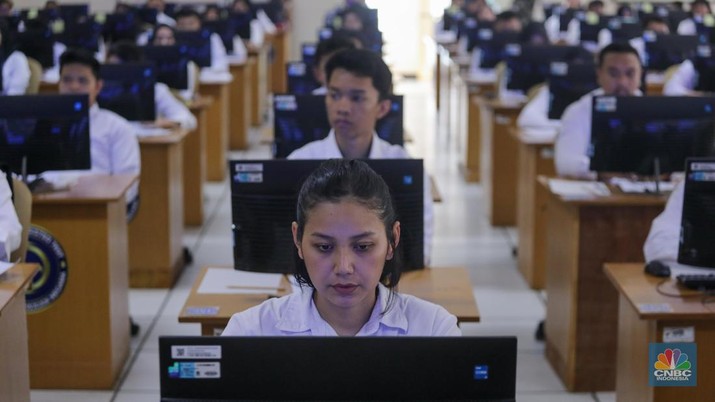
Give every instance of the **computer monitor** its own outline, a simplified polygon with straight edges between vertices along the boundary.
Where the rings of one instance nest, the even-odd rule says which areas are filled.
[[[189,87],[188,63],[190,62],[188,47],[184,45],[175,45],[173,46],[146,46],[142,47],[145,59],[154,63],[156,67],[156,80],[165,84],[173,89],[185,90]]]
[[[669,9],[666,14],[667,20],[668,20],[669,26],[671,32],[677,32],[678,25],[684,20],[690,18],[690,13],[684,10],[677,10]]]
[[[138,17],[139,20],[146,24],[155,25],[157,21],[158,10],[144,6],[142,7],[138,7],[134,10],[134,14]]]
[[[660,34],[655,34],[652,32],[645,32],[643,37],[645,42],[646,58],[645,66],[647,70],[656,71],[663,71],[673,65],[681,63],[685,60],[695,56],[699,40],[696,35]]]
[[[230,162],[234,256],[234,267],[240,270],[265,272],[294,273],[297,255],[291,232],[291,224],[296,218],[297,195],[303,182],[323,161],[319,160],[276,160],[243,160]],[[365,162],[383,177],[390,189],[401,226],[401,240],[397,250],[402,252],[405,271],[424,268],[424,178],[423,161],[419,159],[370,159]]]
[[[156,117],[155,96],[156,69],[153,63],[124,63],[120,64],[106,64],[101,66],[100,77],[103,81],[103,86],[97,97],[97,101],[100,107],[113,111],[130,121],[154,121]]]
[[[251,36],[251,28],[250,26],[254,16],[250,13],[229,13],[228,18],[228,23],[234,33],[244,40],[250,40]]]
[[[608,29],[611,33],[613,42],[620,43],[625,43],[635,38],[643,36],[643,29],[641,24],[637,22],[629,22],[623,21],[619,18],[614,18],[609,21],[608,25]]]
[[[70,23],[85,19],[89,14],[89,4],[81,4],[58,4],[59,15],[66,23]]]
[[[594,13],[587,12],[582,20],[579,21],[580,29],[580,42],[586,42],[597,43],[599,34],[601,30],[605,29],[609,26],[610,20],[616,17],[604,16],[600,16]]]
[[[490,29],[480,29],[481,36],[476,46],[479,47],[481,56],[479,68],[486,69],[494,69],[498,63],[506,59],[508,52],[507,48],[512,45],[519,43],[519,33],[513,32],[495,32]]]
[[[554,120],[559,120],[567,107],[587,93],[599,87],[596,78],[596,65],[592,63],[576,63],[552,62],[547,79],[549,90],[549,101],[548,118]]]
[[[682,264],[711,268],[715,268],[715,226],[711,223],[715,222],[715,158],[689,158],[686,162],[686,175],[684,187],[682,216],[681,220],[679,248],[677,261]]]
[[[592,110],[591,158],[590,163],[591,170],[599,172],[618,172],[651,175],[655,173],[655,165],[658,160],[660,174],[683,170],[687,157],[708,156],[713,155],[713,146],[715,134],[715,97],[664,97],[660,96],[626,97],[600,96],[593,99]]]
[[[65,22],[64,28],[63,32],[56,34],[56,40],[64,45],[68,48],[83,48],[95,53],[99,50],[99,40],[102,34],[102,25],[96,22],[91,18],[73,22]]]
[[[217,19],[219,20],[203,21],[203,28],[219,36],[228,54],[229,53],[233,53],[233,39],[236,34],[232,26],[227,19]]]
[[[517,339],[513,337],[309,337],[205,337],[163,337],[159,338],[160,385],[162,402],[183,401],[258,401],[262,400],[367,401],[386,400],[397,401],[440,400],[490,402],[515,401],[517,352]]]
[[[326,110],[325,95],[310,95],[276,94],[274,98],[274,158],[285,158],[293,151],[312,141],[323,139],[327,136],[331,129]],[[376,131],[379,137],[392,144],[403,145],[403,96],[394,95],[390,98],[392,105],[388,114],[376,122]]]
[[[472,53],[474,47],[478,46],[483,42],[492,38],[494,33],[493,28],[494,23],[491,21],[479,21],[473,18],[466,18],[461,26],[462,36],[466,37],[467,45],[467,51]]]
[[[13,172],[19,174],[38,174],[50,170],[78,170],[91,169],[89,126],[89,108],[87,95],[22,95],[20,96],[0,96],[0,165],[8,165]]]
[[[696,56],[692,60],[693,65],[697,73],[698,78],[694,90],[709,93],[715,93],[715,47],[711,45],[699,45]]]
[[[36,59],[45,70],[53,67],[55,63],[54,56],[54,50],[55,38],[50,28],[46,24],[38,22],[32,24],[22,32],[18,32],[16,38],[17,45],[19,50],[28,57]]]
[[[137,41],[136,40],[140,31],[140,24],[138,19],[133,12],[127,12],[125,13],[117,13],[107,14],[105,18],[105,22],[103,26],[102,33],[105,42],[115,42],[121,40]]]
[[[303,43],[301,46],[302,61],[307,65],[312,67],[315,63],[315,56],[317,49],[317,43]]]
[[[286,70],[288,86],[288,92],[292,94],[301,95],[309,95],[313,90],[317,89],[320,85],[315,78],[313,74],[312,68],[303,62],[288,62],[286,65]]]
[[[176,43],[179,45],[186,46],[188,57],[200,67],[211,67],[211,40],[210,42],[211,31],[207,29],[201,29],[200,31],[194,32],[177,31],[175,34]]]
[[[550,71],[552,62],[592,62],[593,56],[583,48],[578,46],[549,45],[511,44],[506,47],[506,88],[510,90],[526,92],[532,87],[546,81]]]

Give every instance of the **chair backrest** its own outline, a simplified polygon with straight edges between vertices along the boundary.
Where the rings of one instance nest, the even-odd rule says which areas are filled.
[[[22,234],[20,247],[12,253],[10,261],[24,261],[27,252],[29,231],[31,224],[32,198],[32,194],[26,184],[20,180],[14,178],[13,183],[14,204],[19,221],[22,226]]]
[[[37,60],[28,57],[28,64],[30,71],[30,77],[28,86],[26,90],[26,94],[38,94],[40,85],[43,75],[43,70],[41,64]]]

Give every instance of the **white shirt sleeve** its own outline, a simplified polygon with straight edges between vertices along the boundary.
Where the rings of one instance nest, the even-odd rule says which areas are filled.
[[[112,122],[111,126],[105,129],[112,130],[106,134],[109,134],[110,154],[110,174],[114,175],[125,174],[134,174],[139,175],[141,164],[139,144],[134,129],[129,122],[120,117]],[[131,202],[138,194],[139,190],[139,185],[137,181],[126,193],[126,198],[127,202]]]
[[[651,228],[643,248],[645,261],[649,262],[654,260],[677,261],[680,235],[680,230],[684,197],[684,185],[685,181],[681,181],[676,187],[670,196],[663,212],[653,220]]]
[[[673,96],[677,96],[688,95],[695,88],[698,77],[697,71],[695,70],[694,66],[690,60],[686,60],[680,64],[676,70],[665,83],[663,89],[664,95]]]
[[[695,22],[690,18],[689,18],[680,22],[677,28],[677,33],[680,35],[696,35],[697,33]]]
[[[612,33],[609,29],[605,28],[599,31],[598,38],[598,49],[599,51],[608,45],[612,43]]]
[[[21,51],[13,51],[6,60],[2,68],[3,82],[2,95],[24,95],[29,84],[31,74],[27,58]]]
[[[11,253],[20,246],[21,240],[22,228],[16,214],[14,205],[11,198],[12,194],[4,172],[0,171],[0,257],[0,261],[8,261]]]
[[[263,45],[265,34],[260,22],[255,19],[250,22],[250,41],[254,47],[259,48]]]
[[[559,29],[560,21],[558,15],[552,15],[545,20],[544,25],[548,38],[551,43],[555,43],[559,41],[560,37]]]
[[[257,13],[256,18],[259,22],[264,32],[268,34],[273,35],[278,31],[275,25],[263,10],[259,10]]]
[[[221,39],[217,34],[213,33],[210,37],[211,49],[211,66],[208,68],[213,72],[229,72],[229,65],[226,50]]]
[[[563,114],[561,120],[562,126],[555,143],[555,164],[558,175],[563,176],[590,178],[593,175],[589,172],[590,162],[588,155],[588,149],[590,144],[591,130],[591,96],[587,95],[568,107]]]
[[[192,130],[196,128],[197,122],[195,117],[186,106],[179,101],[171,92],[167,85],[161,83],[155,83],[155,100],[157,116],[161,118],[179,123],[181,127],[188,130]]]
[[[566,33],[565,41],[568,45],[572,45],[574,46],[580,44],[580,19],[574,18],[569,22]]]
[[[239,63],[245,63],[248,57],[248,52],[243,40],[240,36],[236,35],[233,39],[233,50],[232,55],[234,60]]]
[[[548,85],[544,85],[539,89],[537,93],[524,107],[520,113],[517,122],[517,126],[521,128],[528,127],[559,127],[560,125],[559,120],[551,120],[548,118],[549,102],[549,89]]]

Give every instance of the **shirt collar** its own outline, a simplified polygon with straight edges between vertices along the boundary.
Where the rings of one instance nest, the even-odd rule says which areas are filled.
[[[302,333],[314,335],[333,336],[338,335],[335,331],[320,315],[312,299],[314,289],[302,287],[299,295],[294,295],[276,324],[278,330],[297,334]],[[357,336],[378,335],[382,326],[396,329],[400,332],[406,332],[409,327],[405,313],[398,305],[399,295],[395,293],[390,308],[385,311],[390,295],[390,290],[383,285],[379,283],[377,301],[368,321],[358,332]]]
[[[379,138],[374,130],[373,135],[368,156],[368,159],[382,159],[383,157],[381,150],[379,146]],[[328,155],[333,154],[342,157],[342,154],[339,148],[334,130],[331,129],[326,139],[330,145]]]

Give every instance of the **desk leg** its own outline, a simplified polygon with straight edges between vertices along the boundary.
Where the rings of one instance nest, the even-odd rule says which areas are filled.
[[[12,298],[4,308],[0,317],[0,364],[0,388],[3,400],[10,402],[30,402],[30,387],[28,345],[27,318],[24,290]]]
[[[205,141],[206,139],[206,111],[203,109],[192,111],[198,123],[197,128],[188,134],[184,139],[183,154],[183,178],[184,224],[188,226],[200,226],[203,222],[203,188],[206,169]]]
[[[242,150],[248,148],[248,140],[250,124],[249,125],[250,115],[250,93],[249,89],[250,77],[249,71],[250,67],[246,65],[231,66],[231,70],[233,77],[230,93],[230,108],[231,130],[229,134],[230,140],[230,149],[235,150]]]
[[[222,181],[225,177],[227,166],[226,152],[228,148],[228,128],[229,112],[228,103],[229,101],[228,84],[222,84],[218,85],[202,85],[200,89],[201,95],[211,96],[215,102],[208,108],[207,125],[206,149],[207,179],[210,181]]]

